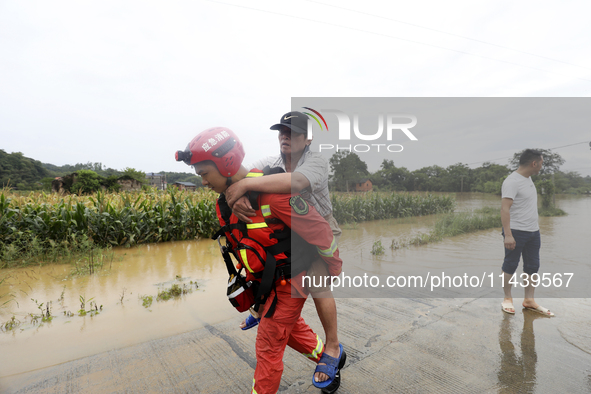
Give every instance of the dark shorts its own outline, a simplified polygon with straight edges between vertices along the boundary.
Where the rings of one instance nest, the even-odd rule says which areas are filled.
[[[523,256],[523,272],[530,275],[538,272],[540,264],[539,252],[541,245],[540,230],[534,232],[515,230],[510,230],[516,242],[516,248],[512,250],[505,249],[505,256],[502,268],[503,272],[513,275],[517,268],[521,256]]]

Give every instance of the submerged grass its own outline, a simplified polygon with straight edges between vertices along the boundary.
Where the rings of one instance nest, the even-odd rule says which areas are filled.
[[[6,332],[14,330],[19,327],[22,323],[20,320],[16,319],[16,318],[13,314],[12,319],[0,325],[0,331],[2,331]]]
[[[567,214],[566,212],[559,208],[555,207],[550,207],[546,208],[541,208],[537,211],[539,216],[547,217],[562,216],[566,216]]]
[[[79,295],[80,308],[76,313],[70,312],[64,304],[66,289],[65,284],[57,301],[58,312],[54,311],[54,300],[47,300],[44,302],[39,302],[38,299],[30,298],[30,300],[34,305],[36,310],[33,312],[28,312],[24,313],[24,320],[19,320],[14,314],[10,320],[0,323],[0,331],[8,332],[10,331],[14,332],[17,328],[22,331],[38,326],[41,326],[46,323],[50,324],[56,319],[70,319],[76,316],[82,317],[87,316],[93,317],[100,314],[103,309],[103,305],[99,305],[94,297],[88,299],[85,295]],[[69,323],[69,320],[64,323]]]
[[[440,241],[445,238],[492,228],[498,228],[502,227],[500,213],[499,209],[487,207],[473,212],[450,213],[445,215],[436,222],[433,229],[427,233],[420,233],[409,239],[398,240],[394,239],[391,245],[392,250],[413,245],[417,246]]]
[[[2,293],[3,290],[0,290],[0,307],[2,307],[13,301],[17,302],[14,300],[15,294],[9,291],[5,293]],[[0,280],[0,285],[6,281],[10,276],[6,276],[2,278]]]
[[[173,284],[170,288],[161,290],[158,291],[157,301],[165,301],[189,293],[193,290],[185,285],[181,286],[177,284]]]
[[[382,244],[381,240],[376,240],[378,241],[375,241],[372,247],[371,254],[374,255],[383,255],[385,251],[385,249]]]
[[[142,301],[142,306],[146,308],[149,308],[152,304],[153,300],[153,296],[144,295],[139,297]]]

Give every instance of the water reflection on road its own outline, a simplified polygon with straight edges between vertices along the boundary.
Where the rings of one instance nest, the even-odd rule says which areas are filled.
[[[499,383],[499,393],[534,393],[536,386],[536,374],[537,358],[534,328],[533,322],[537,319],[546,319],[546,317],[531,311],[523,311],[523,326],[520,337],[519,344],[520,353],[517,350],[512,340],[512,336],[517,330],[511,326],[518,324],[512,315],[505,314],[501,323],[499,332],[500,360],[500,367],[497,372]]]

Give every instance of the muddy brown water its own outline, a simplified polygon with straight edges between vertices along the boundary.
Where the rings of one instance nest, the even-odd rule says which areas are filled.
[[[492,275],[493,284],[500,284],[500,268],[504,257],[503,240],[500,227],[447,238],[442,242],[395,250],[390,249],[393,240],[399,241],[410,238],[421,232],[427,232],[437,219],[437,214],[425,217],[376,221],[347,226],[338,246],[346,264],[343,269],[348,275],[381,275],[412,274],[426,276],[427,272],[473,272],[486,273],[487,285]],[[565,196],[557,200],[557,205],[569,214],[563,217],[539,217],[542,246],[540,253],[541,271],[561,275],[562,288],[545,288],[542,293],[547,297],[591,297],[591,292],[585,282],[591,279],[591,197]],[[456,211],[471,211],[485,206],[500,208],[500,198],[489,195],[465,193],[456,195],[458,205]],[[475,292],[461,289],[449,295],[455,297],[488,297],[486,291]],[[376,292],[372,293],[357,291],[343,294],[371,297],[388,297],[392,295]],[[385,249],[382,256],[372,256],[370,252],[374,243],[380,240]],[[569,290],[565,288],[567,277],[564,273],[573,273]],[[408,296],[404,291],[400,291],[399,296]],[[519,288],[513,296],[521,295]],[[517,274],[521,273],[521,262]],[[424,296],[424,292],[413,295]]]
[[[55,265],[4,270],[0,274],[7,279],[0,287],[0,295],[9,293],[14,296],[12,301],[0,309],[0,322],[7,322],[13,315],[23,324],[9,333],[0,333],[0,378],[50,366],[113,349],[121,348],[197,329],[205,324],[212,325],[237,317],[225,296],[226,273],[215,242],[208,240],[191,241],[139,246],[131,249],[116,249],[112,264],[94,275],[81,276],[71,275],[72,265]],[[499,229],[493,229],[451,238],[436,244],[392,251],[388,248],[392,239],[406,237],[428,229],[436,220],[437,216],[429,216],[345,225],[340,245],[346,267],[354,272],[389,273],[394,261],[440,261],[472,264],[476,256],[498,268],[503,254]],[[542,259],[549,264],[591,265],[589,241],[591,217],[591,197],[564,197],[557,204],[570,215],[560,218],[539,218],[544,239]],[[558,329],[567,342],[591,354],[591,338],[587,329],[591,316],[577,316]],[[500,206],[500,200],[493,196],[467,193],[456,196],[459,210],[470,210],[485,206]],[[163,301],[156,301],[158,290],[176,283],[189,286],[190,281],[197,282],[199,288],[179,298]],[[104,309],[96,316],[64,316],[64,312],[80,310],[80,296],[93,300]],[[32,299],[45,303],[52,301],[53,321],[40,324],[31,324],[30,313],[40,313]],[[387,249],[385,255],[377,258],[370,255],[372,244],[379,238]],[[154,299],[149,309],[142,306],[142,295],[151,295]],[[580,304],[588,311],[588,300],[570,300]],[[58,301],[63,291],[63,301]]]
[[[71,276],[72,266],[68,264],[6,270],[1,273],[8,278],[0,290],[0,295],[9,292],[16,296],[0,313],[0,321],[7,322],[13,315],[23,323],[18,329],[0,335],[0,347],[4,356],[0,361],[0,377],[57,364],[111,349],[124,347],[153,339],[181,333],[200,327],[205,323],[214,324],[236,315],[225,298],[225,267],[220,263],[218,244],[208,240],[145,245],[136,248],[116,250],[111,269],[107,267],[93,275],[81,276]],[[45,303],[52,301],[53,321],[41,324],[31,324],[29,313],[40,314],[32,299]],[[156,301],[159,289],[169,288],[175,283],[194,288],[192,292],[178,298],[165,301]],[[87,300],[92,299],[104,309],[97,315],[80,317],[76,314],[80,308],[80,295]],[[150,307],[144,308],[140,296],[152,295],[153,301]],[[74,316],[64,316],[64,312],[74,312]],[[196,281],[199,288],[190,285],[190,281]],[[63,290],[64,294],[63,302],[58,301]],[[90,307],[87,301],[86,310]]]

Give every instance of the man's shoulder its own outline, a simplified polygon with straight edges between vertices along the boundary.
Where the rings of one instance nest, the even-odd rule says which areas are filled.
[[[255,161],[249,164],[251,165],[248,165],[252,168],[256,168],[261,170],[265,167],[267,166],[272,167],[277,167],[277,166],[281,167],[282,161],[281,155],[271,155]]]
[[[327,162],[326,158],[319,152],[315,152],[310,151],[306,152],[306,159],[310,159],[321,160],[325,162]]]
[[[513,172],[507,176],[507,178],[502,182],[505,183],[519,182],[523,177],[516,172],[515,171]]]
[[[328,162],[327,160],[321,153],[308,151],[304,156],[304,161],[303,159],[302,166],[303,164],[310,165],[316,167],[316,166],[326,168],[328,168]]]

